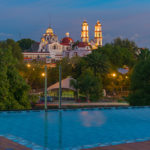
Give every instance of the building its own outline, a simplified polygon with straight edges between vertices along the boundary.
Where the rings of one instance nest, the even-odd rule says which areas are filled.
[[[94,39],[89,42],[89,28],[88,24],[86,20],[84,20],[81,27],[81,41],[79,42],[73,42],[75,41],[71,38],[69,33],[67,32],[64,38],[62,38],[59,42],[58,37],[57,35],[56,35],[51,27],[48,27],[46,31],[42,36],[41,40],[40,41],[36,46],[39,45],[38,51],[36,52],[33,50],[31,50],[35,52],[25,52],[23,53],[25,61],[31,61],[35,59],[40,60],[44,60],[48,63],[54,62],[60,60],[64,57],[66,57],[71,58],[76,56],[83,57],[91,53],[93,49],[97,49],[98,47],[102,47],[102,39],[103,41],[102,32],[102,26],[100,22],[101,21],[97,21],[94,32]]]
[[[43,53],[41,52],[48,53],[49,53],[49,57],[53,60],[58,61],[56,60],[61,60],[63,55],[62,56],[63,50],[63,46],[59,43],[57,35],[55,35],[52,28],[50,26],[46,31],[45,35],[44,33],[41,39],[39,47],[38,52]]]
[[[46,61],[47,60],[45,59],[49,57],[49,53],[45,52],[23,52],[24,57],[24,61],[26,62],[30,62],[34,60]]]
[[[95,42],[96,46],[98,47],[98,46],[102,47],[102,39],[103,41],[102,34],[102,27],[99,20],[98,20],[95,26],[95,36],[94,34]]]
[[[84,22],[82,24],[81,37],[82,42],[87,42],[88,44],[89,40],[89,29],[88,24],[85,19]]]
[[[70,77],[68,77],[64,79],[61,81],[61,86],[62,94],[61,92],[62,96],[62,100],[73,100],[75,99],[75,95],[74,93],[76,90],[72,87],[70,83],[71,81],[72,80],[76,80]],[[54,100],[58,100],[59,98],[59,82],[56,83],[47,88],[48,94],[52,97],[53,97]]]
[[[72,50],[72,46],[74,43],[73,39],[71,38],[69,32],[67,32],[66,35],[67,36],[62,39],[60,44],[62,45],[63,49],[63,51]]]

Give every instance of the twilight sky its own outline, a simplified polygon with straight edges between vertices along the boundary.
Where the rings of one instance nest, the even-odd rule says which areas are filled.
[[[103,33],[104,43],[110,42],[117,37],[128,38],[135,41],[139,46],[144,47],[150,47],[150,0],[0,0],[0,40],[11,38],[17,40],[21,38],[31,38],[35,40],[40,41],[41,36],[49,25],[50,23],[54,30],[55,34],[57,34],[60,40],[64,36],[66,32],[70,32],[70,36],[75,40],[80,39],[81,24],[85,18],[89,24],[90,36],[91,40],[94,36],[94,26],[98,18],[102,24],[103,29]]]

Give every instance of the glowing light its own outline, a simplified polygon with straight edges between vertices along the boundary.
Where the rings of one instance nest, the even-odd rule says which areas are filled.
[[[45,77],[45,73],[42,73],[42,76]]]
[[[29,64],[27,64],[27,67],[30,68],[32,66]]]
[[[114,73],[113,72],[112,77],[116,77],[116,73]]]

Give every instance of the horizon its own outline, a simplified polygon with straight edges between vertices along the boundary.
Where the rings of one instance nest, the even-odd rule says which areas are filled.
[[[91,40],[94,36],[94,27],[98,19],[102,25],[103,39],[103,43],[110,43],[114,39],[118,37],[125,38],[136,42],[139,47],[145,47],[150,48],[150,30],[149,32],[150,18],[149,10],[150,2],[147,0],[143,0],[142,2],[139,0],[128,0],[124,1],[118,0],[109,0],[104,1],[94,0],[92,2],[88,0],[85,2],[77,0],[76,1],[70,0],[61,1],[61,0],[53,1],[55,0],[32,0],[28,1],[24,0],[21,1],[17,0],[8,0],[4,1],[0,0],[1,4],[0,9],[1,20],[0,29],[0,40],[4,40],[10,38],[17,40],[24,38],[30,38],[37,41],[40,41],[40,39],[50,24],[60,41],[64,37],[66,32],[69,32],[73,40],[80,40],[81,30],[81,25],[84,20],[88,21],[89,27],[89,35]]]

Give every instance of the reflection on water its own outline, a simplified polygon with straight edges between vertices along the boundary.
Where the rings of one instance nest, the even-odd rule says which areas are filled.
[[[48,146],[48,113],[49,112],[45,111],[44,125],[44,150],[46,150],[46,149]]]
[[[74,141],[77,137],[79,138],[78,134],[82,133],[82,131],[86,133],[85,127],[88,128],[92,127],[96,127],[96,128],[91,129],[95,131],[96,131],[98,126],[99,127],[102,127],[105,123],[106,122],[106,118],[103,113],[102,111],[79,111],[77,112],[78,116],[76,117],[71,117],[73,116],[69,113],[71,112],[64,112],[61,110],[60,110],[54,115],[53,116],[54,112],[45,112],[44,121],[44,150],[47,150],[47,148],[58,147],[56,148],[60,150],[64,148],[64,144],[66,144],[66,141],[70,142]],[[63,120],[64,114],[66,118],[69,119],[69,124],[68,124],[65,126],[63,126]],[[73,126],[76,130],[77,129],[75,134],[73,131]],[[84,145],[84,142],[79,141],[80,143]],[[72,136],[69,138],[70,134]],[[70,123],[72,124],[70,127]],[[65,134],[63,134],[64,132],[65,130]],[[80,135],[83,136],[83,134]],[[69,146],[69,143],[68,144]]]
[[[48,137],[48,120],[49,122],[48,118],[49,120],[48,116],[48,112],[45,112],[44,121],[44,150],[47,150],[48,146],[49,147],[48,143],[49,145],[48,140],[49,140]],[[58,116],[58,145],[59,149],[62,149],[62,111],[59,111]]]
[[[93,127],[91,126],[95,127],[98,127],[104,124],[106,120],[106,119],[102,112],[98,111],[92,111],[94,112],[90,111],[81,111],[79,115],[80,115],[80,119],[83,125],[83,126],[88,127]]]
[[[58,127],[59,131],[58,129],[59,133],[58,135],[59,137],[59,149],[63,148],[62,147],[62,113],[63,112],[59,111],[59,114],[58,119],[59,117],[58,124],[59,125]]]

